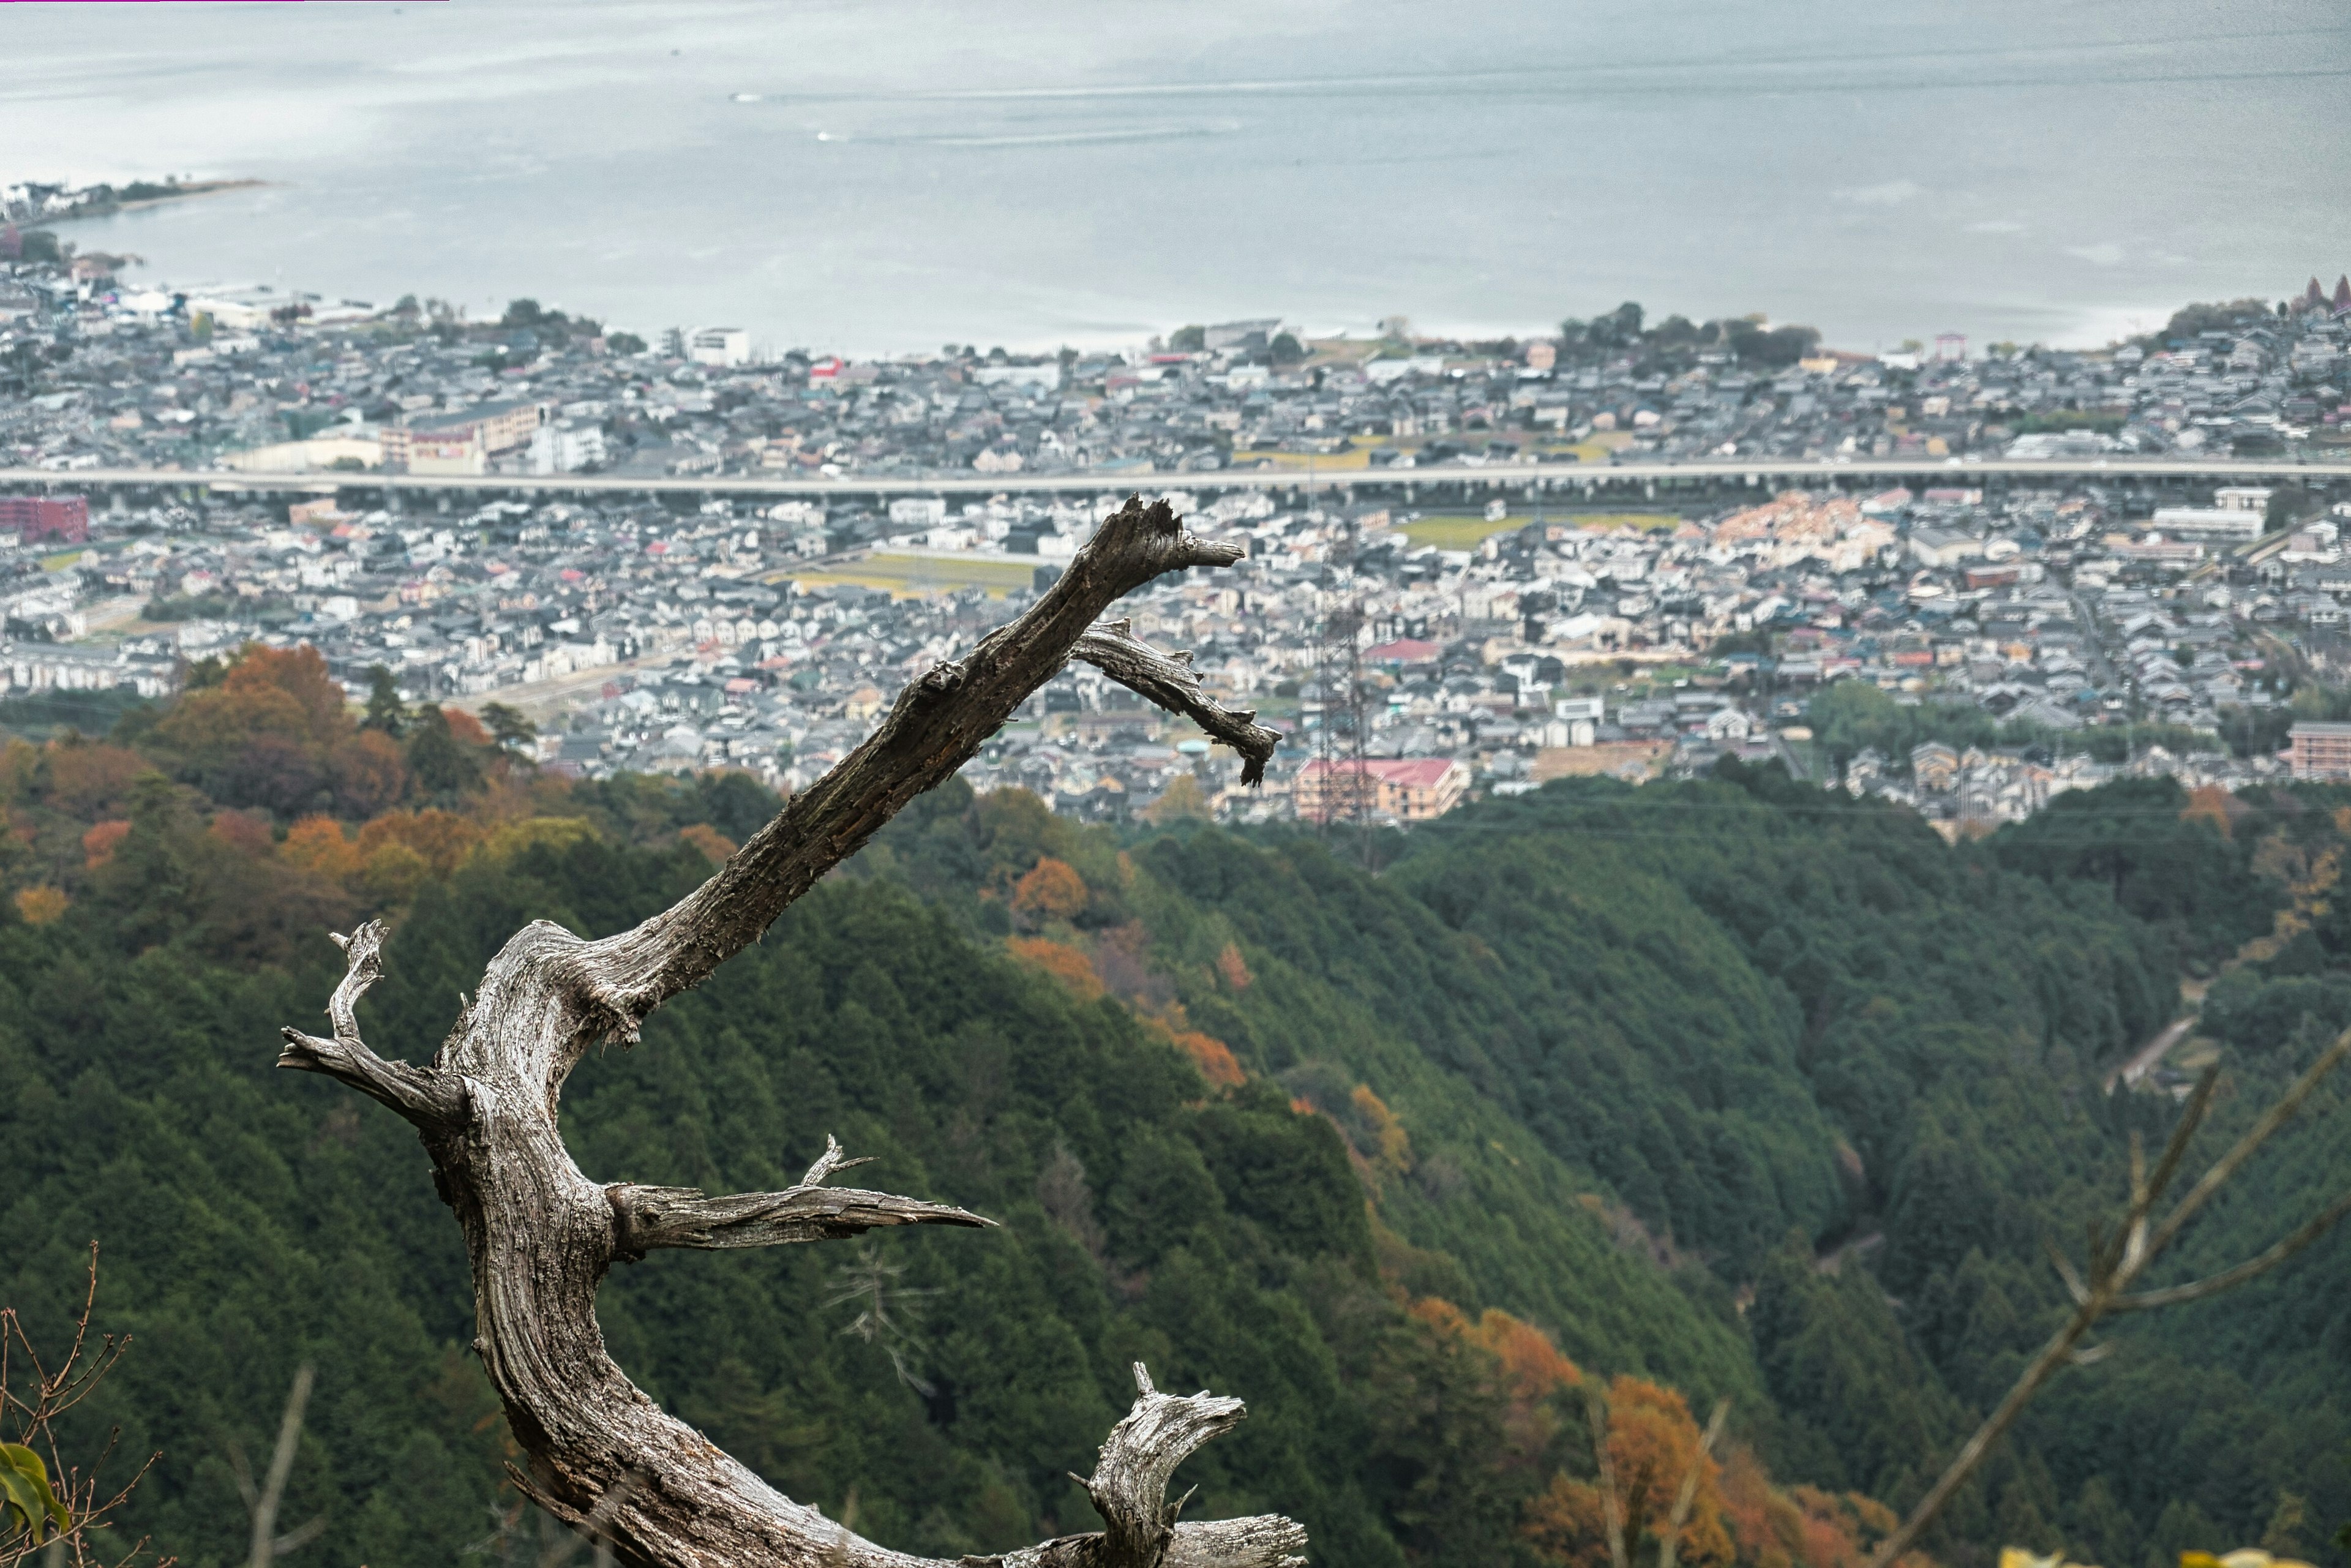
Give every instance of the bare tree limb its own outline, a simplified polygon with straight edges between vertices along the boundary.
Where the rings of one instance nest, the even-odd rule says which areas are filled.
[[[2351,1030],[2338,1036],[2278,1100],[2269,1106],[2232,1148],[2203,1174],[2148,1239],[2146,1249],[2150,1257],[2166,1248],[2218,1189],[2230,1179],[2279,1130],[2294,1116],[2321,1082],[2351,1055]]]
[[[326,1530],[327,1521],[323,1515],[314,1518],[306,1524],[275,1538],[271,1549],[273,1557],[288,1553],[319,1537]]]
[[[1182,1503],[1165,1502],[1166,1485],[1177,1466],[1208,1438],[1231,1429],[1244,1416],[1241,1401],[1202,1393],[1183,1398],[1158,1393],[1143,1364],[1132,1368],[1139,1389],[1135,1405],[1104,1441],[1092,1477],[1079,1479],[1108,1527],[1097,1534],[1061,1538],[994,1559],[964,1560],[1011,1568],[1304,1568],[1305,1531],[1287,1519],[1266,1515],[1194,1525],[1176,1521]]]
[[[905,687],[877,730],[754,836],[699,890],[632,931],[593,945],[594,978],[611,1014],[612,1030],[625,1037],[663,999],[698,982],[758,936],[819,877],[846,858],[913,798],[955,774],[1034,691],[1061,671],[1102,614],[1115,600],[1168,570],[1233,564],[1244,554],[1238,546],[1205,542],[1191,535],[1164,501],[1144,506],[1137,497],[1104,521],[1061,576],[1020,617],[986,636],[967,659],[940,664]],[[1187,694],[1112,636],[1095,645],[1197,719],[1215,706]]]
[[[2067,1290],[2069,1296],[2077,1306],[2087,1302],[2090,1292],[2072,1261],[2055,1243],[2044,1236],[2043,1239],[2043,1250]]]
[[[1164,708],[1190,717],[1213,737],[1239,752],[1245,759],[1242,783],[1251,787],[1262,781],[1265,767],[1281,738],[1278,732],[1257,725],[1255,710],[1228,710],[1208,695],[1192,668],[1189,652],[1164,655],[1131,635],[1131,622],[1122,620],[1105,623],[1078,639],[1071,656],[1095,666],[1111,678]]]
[[[828,1132],[825,1150],[809,1168],[799,1186],[805,1187],[820,1186],[837,1171],[872,1162],[874,1156],[848,1157],[835,1137]]]
[[[1175,1529],[1180,1504],[1167,1505],[1165,1492],[1176,1467],[1203,1443],[1238,1425],[1245,1413],[1240,1400],[1202,1393],[1183,1398],[1157,1393],[1143,1363],[1133,1367],[1138,1393],[1135,1404],[1107,1437],[1086,1490],[1107,1524],[1096,1559],[1104,1568],[1149,1568],[1157,1563]],[[1303,1544],[1303,1531],[1297,1531],[1299,1546]]]
[[[831,1139],[799,1186],[782,1192],[710,1197],[696,1190],[591,1182],[575,1165],[557,1124],[561,1086],[590,1046],[616,1036],[628,1040],[661,1002],[704,979],[918,794],[950,778],[1037,688],[1081,653],[1241,748],[1254,778],[1276,737],[1211,702],[1180,660],[1165,660],[1115,627],[1088,635],[1117,598],[1167,570],[1232,564],[1240,549],[1196,539],[1165,505],[1132,501],[1104,522],[1059,580],[1019,617],[905,687],[874,734],[763,827],[698,889],[630,931],[590,941],[542,920],[524,926],[493,958],[429,1068],[381,1061],[360,1041],[352,1008],[381,971],[381,926],[370,923],[348,942],[349,971],[334,995],[331,1040],[289,1032],[281,1065],[325,1072],[396,1109],[418,1127],[439,1191],[464,1229],[475,1287],[477,1351],[528,1463],[517,1483],[558,1521],[594,1531],[630,1568],[925,1568],[787,1499],[637,1389],[611,1360],[594,1311],[596,1289],[611,1264],[657,1247],[723,1248],[820,1239],[896,1224],[986,1225],[961,1208],[824,1184],[851,1163]],[[1298,1568],[1304,1531],[1280,1517],[1180,1523],[1161,1494],[1181,1458],[1241,1417],[1238,1400],[1159,1396],[1145,1381],[1134,1409],[1110,1436],[1089,1489],[1110,1528],[1043,1543],[996,1561],[1040,1568]]]
[[[993,1222],[957,1207],[860,1189],[800,1186],[776,1193],[754,1193],[709,1197],[697,1189],[616,1184],[604,1189],[615,1213],[615,1257],[627,1260],[661,1247],[714,1249],[771,1246],[850,1238],[875,1228],[919,1223],[988,1228]]]

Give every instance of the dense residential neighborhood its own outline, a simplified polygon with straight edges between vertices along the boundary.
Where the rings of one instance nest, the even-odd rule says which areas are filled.
[[[2351,506],[2321,484],[2220,485],[2164,497],[2094,479],[2098,454],[2343,452],[2351,287],[2181,312],[2168,336],[2095,353],[1936,346],[1868,357],[1826,352],[1802,329],[1641,320],[1638,307],[1530,342],[1434,342],[1394,320],[1377,340],[1308,340],[1276,319],[1189,329],[1134,352],[1023,358],[966,348],[905,362],[758,352],[740,330],[701,328],[653,346],[518,300],[496,326],[468,325],[437,302],[340,303],[261,289],[163,290],[120,283],[120,258],[71,256],[10,229],[0,242],[1,695],[120,690],[156,697],[246,642],[315,644],[358,700],[382,672],[402,697],[527,714],[540,764],[576,774],[738,768],[796,789],[853,747],[906,678],[963,649],[1050,582],[1098,520],[1132,493],[1165,497],[1200,529],[1248,544],[1241,569],[1159,583],[1133,601],[1138,634],[1192,653],[1207,685],[1290,734],[1265,790],[1243,790],[1229,754],[1089,671],[1049,687],[970,769],[976,785],[1022,784],[1081,817],[1175,812],[1408,822],[1573,772],[1635,778],[1738,758],[1909,801],[1955,831],[2028,814],[2058,792],[2132,769],[2226,784],[2285,770],[2291,690],[2325,668],[2345,624]],[[1360,499],[1347,477],[1536,465],[1598,475],[1634,458],[1828,458],[1808,487],[1615,505],[1569,490]],[[1949,484],[1872,489],[1836,474],[1836,457],[1972,455],[2083,460],[2061,484],[1980,476],[1951,462]],[[640,476],[646,490],[417,495],[369,483],[394,476]],[[831,494],[686,496],[655,487],[680,476],[831,479]],[[155,491],[8,487],[9,469],[156,472]],[[1002,494],[921,494],[921,479],[1001,476]],[[236,489],[238,476],[315,475],[307,491]],[[2316,740],[2293,740],[2298,771],[2341,768]],[[1242,490],[1231,477],[1270,469],[1297,483]]]

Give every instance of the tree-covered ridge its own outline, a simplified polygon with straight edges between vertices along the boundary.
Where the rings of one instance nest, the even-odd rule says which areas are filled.
[[[1087,902],[1054,930],[1081,979],[1143,998],[1157,984],[1242,1065],[1316,1097],[1346,1124],[1343,1083],[1360,1077],[1410,1135],[1416,1171],[1380,1188],[1382,1221],[1416,1240],[1416,1207],[1456,1170],[1490,1180],[1526,1144],[1439,1143],[1444,1089],[1474,1086],[1480,1113],[1505,1112],[1628,1250],[1657,1257],[1687,1297],[1740,1332],[1769,1397],[1745,1429],[1782,1472],[1913,1498],[2061,1312],[2062,1294],[2041,1250],[2111,1202],[2132,1131],[2161,1139],[2168,1102],[2103,1091],[2105,1076],[2178,1013],[2181,967],[2200,974],[2272,919],[2337,822],[2294,794],[2222,806],[2164,782],[2113,785],[1984,844],[1951,849],[1910,814],[1735,769],[1717,782],[1686,785],[1567,784],[1466,811],[1416,834],[1392,872],[1369,879],[1311,839],[1273,837],[1254,851],[1210,830],[1150,834],[1126,847],[1135,877],[1117,897],[1112,839],[1061,826],[1053,854],[1081,869]],[[2218,1366],[2179,1323],[2138,1320],[2116,1330],[2134,1356],[2061,1385],[2074,1423],[2059,1434],[2039,1416],[1958,1504],[1938,1550],[1959,1556],[1994,1539],[2064,1546],[2093,1561],[2163,1563],[2197,1541],[2259,1539],[2296,1497],[2311,1520],[2351,1511],[2339,1472],[2342,1408],[2319,1389],[2288,1413],[2262,1396],[2246,1352]],[[995,808],[952,809],[889,835],[868,868],[952,897],[956,885],[982,889],[973,918],[1037,945],[1018,900],[987,898]],[[1783,1061],[1759,1149],[1717,1131],[1713,1146],[1802,1169],[1811,1128],[1822,1188],[1706,1169],[1722,1078],[1757,1061]],[[1475,1290],[1541,1301],[1539,1248],[1480,1251],[1477,1225],[1452,1214],[1436,1229]],[[2166,1385],[2196,1388],[2204,1414],[2137,1445],[2110,1435]],[[2281,1213],[2314,1212],[2331,1177],[2322,1169]],[[1607,1051],[1631,1092],[1587,1092]],[[1133,975],[1139,925],[1161,962],[1154,977]],[[1378,1127],[1351,1133],[1361,1163],[1376,1164]],[[2301,1281],[2324,1278],[2325,1252],[2291,1271]],[[1737,1386],[1676,1370],[1693,1393]],[[2314,1554],[2323,1532],[2277,1535]],[[1595,1315],[1584,1305],[1561,1332],[1573,1339]],[[1644,1140],[1644,1123],[1666,1122],[1677,1134]]]
[[[1678,1479],[1716,1397],[1734,1412],[1681,1552],[1689,1561],[1837,1568],[1916,1493],[2059,1310],[2040,1248],[2111,1192],[2129,1131],[2162,1134],[2165,1101],[2099,1091],[2100,1073],[2173,1016],[2181,966],[2204,974],[2292,905],[2263,956],[2216,979],[2205,1019],[2247,1107],[2351,1012],[2351,951],[2327,894],[2347,825],[2324,791],[2193,802],[2168,785],[2113,786],[1979,845],[1950,849],[1907,814],[1739,771],[1703,785],[1566,784],[1456,813],[1371,877],[1309,837],[1079,829],[1026,795],[934,791],[755,948],[572,1081],[564,1132],[595,1177],[750,1189],[787,1185],[831,1131],[904,1191],[959,1202],[1006,1222],[1002,1232],[895,1235],[858,1249],[654,1258],[615,1273],[601,1302],[616,1356],[649,1390],[785,1488],[896,1545],[975,1551],[1091,1525],[1074,1486],[1140,1358],[1168,1385],[1242,1393],[1252,1420],[1195,1461],[1206,1513],[1277,1505],[1310,1524],[1322,1563],[1600,1564],[1583,1390],[1612,1388],[1617,1469]],[[131,1452],[165,1451],[134,1521],[192,1563],[241,1557],[245,1521],[226,1456],[264,1451],[298,1363],[321,1375],[286,1518],[328,1517],[322,1552],[383,1564],[449,1561],[501,1529],[500,1420],[472,1358],[465,1266],[413,1143],[320,1082],[266,1072],[268,1025],[313,1014],[337,971],[322,930],[391,914],[390,974],[362,1011],[390,1053],[429,1053],[491,946],[530,917],[605,933],[674,898],[765,821],[775,802],[744,778],[566,784],[449,715],[344,712],[299,654],[241,659],[170,709],[133,712],[109,738],[0,747],[0,1128],[13,1173],[8,1301],[57,1322],[90,1236],[106,1244],[104,1309],[141,1338],[104,1406]],[[2239,1298],[2117,1330],[2116,1361],[2063,1380],[1931,1544],[1957,1563],[2011,1542],[2134,1568],[2179,1550],[2273,1537],[2307,1555],[2351,1503],[2337,1361],[2351,1351],[2335,1242]],[[2341,1159],[2306,1141],[2250,1196],[2283,1213],[2342,1183]],[[395,790],[338,793],[337,751],[396,758]]]
[[[823,889],[721,977],[652,1021],[643,1047],[584,1067],[565,1108],[566,1135],[600,1176],[721,1186],[783,1186],[830,1131],[885,1161],[893,1186],[952,1197],[1006,1222],[986,1237],[895,1237],[843,1260],[798,1251],[655,1260],[620,1271],[603,1295],[614,1350],[652,1391],[781,1484],[909,1548],[975,1552],[1090,1523],[1072,1484],[1140,1359],[1167,1381],[1247,1388],[1252,1421],[1195,1464],[1207,1508],[1285,1507],[1311,1524],[1322,1562],[1465,1563],[1546,1555],[1542,1500],[1592,1473],[1577,1359],[1763,1403],[1732,1313],[1691,1296],[1612,1238],[1589,1190],[1524,1132],[1321,983],[1221,934],[1197,986],[1161,952],[1215,924],[1097,835],[1078,842],[1025,796],[977,800],[951,785],[907,831],[995,823],[981,873],[922,903],[883,881]],[[285,1516],[327,1520],[320,1552],[390,1564],[516,1549],[497,1411],[466,1349],[472,1309],[462,1260],[413,1145],[325,1084],[268,1072],[256,1020],[305,1016],[332,982],[326,927],[390,912],[399,928],[365,1024],[393,1052],[428,1054],[488,949],[527,918],[610,931],[673,898],[773,808],[743,779],[573,786],[533,775],[446,716],[401,716],[403,745],[461,747],[449,789],[357,799],[319,788],[264,800],[218,709],[243,701],[269,721],[251,745],[272,766],[386,737],[323,705],[306,660],[246,660],[168,712],[136,714],[108,739],[6,747],[10,897],[0,927],[0,1055],[12,1187],[10,1301],[54,1324],[83,1239],[104,1247],[103,1312],[141,1345],[86,1418],[122,1424],[127,1452],[162,1451],[129,1521],[192,1563],[241,1557],[245,1525],[231,1457],[263,1451],[297,1364],[320,1369]],[[1734,1503],[1750,1561],[1822,1531],[1753,1457],[1691,1528],[1721,1535]],[[1079,995],[986,930],[990,904],[1035,952],[1100,935],[1117,995]],[[1211,1022],[1257,1061],[1263,1045],[1216,997],[1282,1019],[1303,1076],[1243,1070]],[[1680,1397],[1632,1376],[1624,1421],[1695,1444]],[[1392,1111],[1365,1080],[1375,1069],[1408,1108]]]

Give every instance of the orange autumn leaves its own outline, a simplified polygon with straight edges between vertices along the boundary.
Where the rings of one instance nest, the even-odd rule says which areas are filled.
[[[1089,889],[1075,869],[1064,862],[1047,855],[1016,883],[1010,904],[1015,913],[1043,920],[1070,920],[1084,910],[1089,900]]]
[[[1440,1335],[1469,1344],[1493,1358],[1507,1401],[1504,1433],[1508,1451],[1516,1464],[1537,1464],[1557,1434],[1561,1418],[1555,1396],[1582,1383],[1583,1374],[1540,1329],[1498,1309],[1488,1309],[1473,1322],[1449,1301],[1431,1296],[1411,1303],[1410,1315]]]
[[[1725,1457],[1700,1456],[1701,1432],[1681,1393],[1621,1375],[1611,1383],[1604,1404],[1607,1448],[1628,1549],[1636,1563],[1660,1547],[1679,1488],[1696,1462],[1698,1486],[1678,1541],[1678,1558],[1695,1568],[1861,1568],[1897,1521],[1891,1509],[1859,1493],[1832,1494],[1806,1485],[1781,1489],[1751,1450],[1734,1446]],[[1607,1568],[1611,1562],[1603,1485],[1562,1472],[1529,1507],[1520,1533],[1542,1558],[1568,1568]],[[1905,1568],[1924,1568],[1925,1558],[1905,1557]]]
[[[1677,1491],[1695,1461],[1698,1466],[1697,1499],[1679,1535],[1678,1556],[1694,1568],[1729,1568],[1734,1560],[1733,1542],[1722,1518],[1721,1465],[1709,1456],[1699,1458],[1701,1435],[1681,1394],[1631,1376],[1618,1376],[1610,1386],[1606,1407],[1607,1449],[1627,1547],[1664,1533]],[[1604,1491],[1600,1482],[1580,1479],[1561,1472],[1530,1508],[1523,1533],[1548,1559],[1594,1568],[1610,1562]]]
[[[349,816],[370,816],[398,802],[408,785],[401,747],[381,732],[357,729],[347,708],[344,689],[330,676],[321,655],[308,644],[285,650],[248,646],[215,684],[185,693],[154,727],[153,742],[176,758],[214,796],[286,813],[298,810],[326,791],[339,810]]]
[[[472,819],[454,812],[432,810],[390,812],[365,822],[354,837],[334,818],[317,814],[298,820],[276,851],[281,859],[314,874],[350,886],[383,903],[404,903],[428,877],[449,874],[484,839],[486,829]]]
[[[1040,969],[1061,982],[1081,1000],[1095,1000],[1105,994],[1105,989],[1089,957],[1073,947],[1048,937],[1009,937],[1008,946],[1016,957]]]
[[[1218,1088],[1237,1087],[1247,1074],[1228,1045],[1211,1035],[1190,1027],[1180,1002],[1152,1003],[1133,998],[1137,1017],[1144,1028],[1186,1055],[1208,1083]],[[1071,921],[1087,909],[1092,895],[1081,875],[1070,863],[1051,856],[1044,856],[1014,883],[1009,902],[1013,913],[1033,925]],[[1094,959],[1070,942],[1043,936],[1015,936],[1007,940],[1013,956],[1049,974],[1081,1000],[1097,1000],[1110,991]],[[1228,946],[1236,966],[1240,956]]]

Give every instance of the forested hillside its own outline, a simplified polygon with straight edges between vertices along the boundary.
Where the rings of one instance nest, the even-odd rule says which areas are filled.
[[[1004,1227],[751,1253],[662,1254],[614,1272],[601,1301],[614,1355],[645,1388],[785,1490],[893,1545],[952,1554],[1093,1524],[1072,1482],[1126,1398],[1125,1364],[1247,1398],[1251,1419],[1187,1466],[1204,1515],[1277,1508],[1304,1521],[1326,1564],[1597,1564],[1607,1560],[1583,1389],[1610,1389],[1614,1468],[1656,1529],[1714,1398],[1732,1400],[1731,1433],[1681,1543],[1686,1562],[1843,1568],[1885,1531],[2047,1331],[2063,1296],[2039,1249],[2115,1206],[2128,1132],[2168,1127],[2168,1096],[2101,1091],[2101,1073],[2177,1014],[2180,977],[2215,977],[2204,1016],[2239,1119],[2351,1017],[2351,928],[2325,898],[2347,824],[2321,794],[2191,803],[2166,786],[2119,786],[1958,851],[1904,814],[1748,773],[1685,786],[1566,785],[1466,810],[1400,842],[1377,877],[1300,835],[1079,829],[1025,795],[936,790],[716,978],[572,1078],[564,1130],[591,1176],[729,1189],[784,1186],[834,1133],[893,1190],[965,1204]],[[101,1243],[100,1322],[137,1341],[83,1421],[160,1458],[128,1520],[191,1565],[242,1561],[247,1530],[233,1456],[265,1454],[298,1365],[319,1370],[284,1521],[326,1521],[295,1563],[530,1560],[535,1530],[503,1475],[504,1422],[470,1354],[471,1300],[459,1237],[409,1130],[326,1081],[270,1071],[277,1025],[315,1019],[340,967],[323,932],[385,913],[395,936],[362,1018],[387,1054],[429,1053],[493,947],[531,917],[601,934],[642,916],[707,873],[774,806],[745,779],[573,784],[536,775],[462,714],[346,711],[312,655],[250,653],[170,707],[131,712],[108,737],[12,741],[0,755],[0,1145],[11,1177],[0,1288],[39,1333],[62,1329],[89,1239]],[[2064,1376],[1928,1546],[1961,1564],[2011,1542],[2129,1568],[2255,1541],[2314,1556],[2351,1510],[2351,1426],[2337,1391],[2351,1343],[2339,1240],[2236,1296],[2118,1327],[2113,1360]],[[2314,1209],[2351,1176],[2322,1115],[2225,1202],[2181,1268],[2218,1259],[2228,1230]]]

